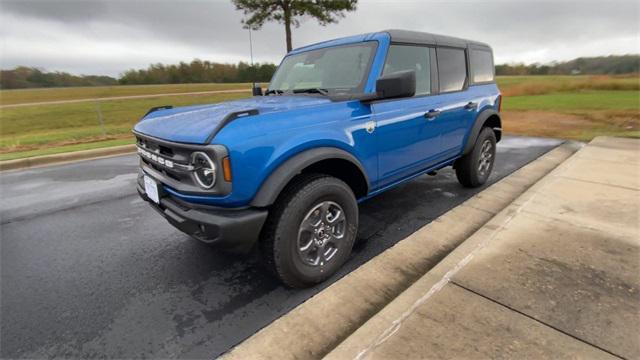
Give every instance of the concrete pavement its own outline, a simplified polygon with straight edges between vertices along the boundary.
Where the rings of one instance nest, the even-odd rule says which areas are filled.
[[[329,353],[328,359],[410,358],[640,358],[640,293],[640,140],[601,137],[594,140],[513,202],[427,273]]]
[[[410,286],[449,253],[530,187],[573,154],[579,146],[574,143],[567,143],[553,150],[476,195],[417,231],[293,310],[256,334],[224,356],[228,359],[283,359],[318,358],[325,355]],[[426,198],[428,206],[437,206],[436,202],[429,203]]]

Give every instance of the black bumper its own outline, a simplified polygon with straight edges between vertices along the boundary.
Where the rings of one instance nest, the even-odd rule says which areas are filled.
[[[153,202],[146,194],[142,186],[138,184],[137,188],[139,195],[157,211],[171,224],[183,232],[203,242],[220,246],[229,251],[244,253],[248,252],[257,241],[261,230],[268,214],[267,210],[259,209],[216,209],[202,208],[177,200],[166,194],[160,194],[160,204]]]

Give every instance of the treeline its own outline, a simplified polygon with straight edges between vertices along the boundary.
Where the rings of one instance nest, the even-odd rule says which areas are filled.
[[[35,88],[46,87],[94,86],[117,85],[119,80],[108,76],[83,75],[79,76],[74,75],[64,72],[45,72],[40,69],[20,66],[12,70],[0,70],[0,88],[5,89]]]
[[[12,70],[1,70],[0,75],[0,89],[9,89],[53,87],[88,86],[96,86],[144,84],[209,83],[269,82],[276,69],[276,65],[268,63],[262,63],[251,65],[242,61],[236,64],[226,64],[203,61],[196,59],[189,63],[182,62],[176,65],[152,64],[146,69],[136,70],[132,69],[125,72],[117,79],[107,76],[82,75],[78,76],[63,72],[46,72],[40,69],[20,66]]]
[[[209,83],[252,82],[269,82],[276,69],[276,65],[268,63],[262,63],[252,66],[244,62],[240,62],[236,64],[226,64],[204,61],[196,59],[189,63],[183,62],[174,65],[152,64],[146,69],[125,71],[118,79],[107,76],[84,75],[78,76],[63,72],[46,72],[40,69],[27,67],[18,67],[12,70],[0,70],[0,89],[11,89],[47,87],[92,86],[143,84]],[[560,75],[583,74],[617,74],[640,73],[640,55],[611,56],[580,58],[565,62],[556,62],[548,64],[512,64],[496,65],[496,75]]]
[[[521,64],[510,64],[496,65],[496,75],[561,75],[594,74],[592,75],[604,74],[613,75],[617,74],[640,73],[640,55],[609,55],[611,56],[591,57],[583,57],[565,62],[555,62],[548,64],[533,64],[529,65]]]
[[[223,64],[200,60],[196,59],[189,63],[182,62],[176,65],[152,64],[147,69],[137,70],[129,70],[124,73],[119,80],[119,84],[165,84],[188,83],[233,83],[250,82],[254,81],[259,82],[269,82],[276,69],[276,65],[268,63],[256,64],[252,65],[241,61],[237,64]]]

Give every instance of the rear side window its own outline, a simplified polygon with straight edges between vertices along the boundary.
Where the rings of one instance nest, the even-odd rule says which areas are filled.
[[[437,48],[437,59],[439,79],[439,88],[440,92],[445,92],[458,91],[463,89],[467,78],[466,63],[466,59],[464,50],[451,48]]]
[[[431,87],[430,65],[429,48],[425,47],[405,45],[391,45],[389,50],[383,70],[383,75],[406,70],[415,70],[416,74],[416,95],[425,95],[430,93]]]
[[[494,68],[492,56],[491,52],[487,51],[479,50],[472,50],[470,54],[470,61],[472,76],[472,80],[474,83],[489,82],[494,81]]]

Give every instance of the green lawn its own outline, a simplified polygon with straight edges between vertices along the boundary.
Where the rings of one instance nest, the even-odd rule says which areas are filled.
[[[231,93],[227,94],[200,95],[196,96],[190,95],[139,99],[105,101],[98,103],[75,103],[2,109],[0,116],[0,150],[11,150],[20,151],[53,144],[60,145],[66,145],[71,142],[86,142],[109,138],[128,136],[133,126],[145,113],[151,107],[170,104],[176,106],[213,103],[247,97],[250,93]],[[104,133],[99,121],[99,111],[102,115],[104,126]]]

